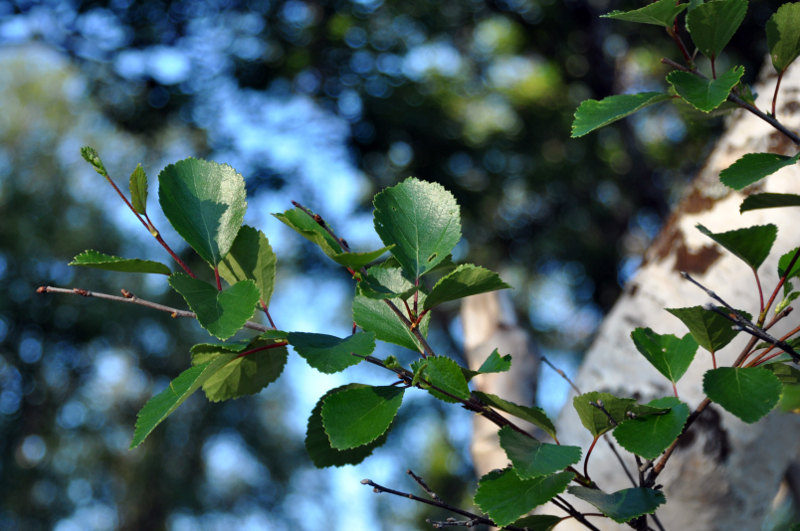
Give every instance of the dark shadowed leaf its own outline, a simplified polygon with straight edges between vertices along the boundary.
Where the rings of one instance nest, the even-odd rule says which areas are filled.
[[[673,396],[650,401],[647,405],[659,408],[671,408],[665,414],[632,418],[624,421],[614,430],[613,435],[621,446],[630,452],[648,459],[655,459],[676,439],[681,432],[689,414],[689,407]]]
[[[703,389],[709,398],[742,420],[749,423],[755,422],[770,412],[779,401],[781,392],[781,384],[776,375],[764,368],[758,367],[742,368],[724,367],[707,371],[704,376]]]
[[[373,387],[367,386],[342,390],[333,393],[324,400],[322,408],[322,418],[324,427],[333,448],[343,450],[369,444],[385,433],[391,424],[402,402],[404,389],[390,386]]]
[[[681,308],[666,308],[667,311],[675,316],[683,322],[699,345],[710,352],[716,352],[728,344],[740,331],[733,328],[733,323],[728,319],[713,310],[700,306]],[[750,315],[746,312],[738,312],[743,316],[749,319]],[[721,306],[717,308],[724,310]]]
[[[452,359],[442,356],[438,356],[416,361],[412,365],[412,369],[415,373],[415,379],[421,382],[424,388],[440,400],[453,403],[460,401],[456,399],[466,400],[470,398],[470,392],[462,368]],[[440,389],[443,393],[431,388],[427,384]]]
[[[795,207],[800,206],[800,195],[795,194],[775,193],[762,193],[751,195],[745,198],[740,206],[740,212],[744,212],[758,209],[784,207]]]
[[[425,182],[412,177],[393,187],[387,188],[374,197],[374,223],[376,231],[385,245],[394,245],[391,250],[392,255],[396,258],[409,278],[417,278],[429,271],[447,257],[461,237],[461,225],[459,208],[453,195],[437,183]]]
[[[712,59],[718,57],[720,53],[728,43],[744,19],[748,5],[747,0],[713,0],[697,6],[689,11],[686,21],[688,30],[696,47],[707,57]]]
[[[768,256],[777,235],[777,226],[770,224],[750,227],[719,233],[713,233],[699,223],[696,227],[704,234],[741,259],[751,267],[756,270]]]
[[[541,408],[522,406],[503,399],[495,395],[476,391],[472,393],[479,398],[485,404],[527,421],[539,427],[555,439],[556,430],[554,425]]]
[[[766,25],[767,42],[772,62],[777,72],[782,72],[800,55],[800,2],[786,2],[770,18]]]
[[[173,227],[200,256],[213,266],[217,266],[230,249],[242,224],[247,205],[243,177],[229,165],[189,158],[168,166],[159,174],[159,200],[165,215]]]
[[[550,531],[554,529],[556,525],[564,519],[560,517],[552,515],[529,515],[515,521],[510,525],[531,531]]]
[[[518,432],[505,425],[499,432],[500,444],[513,465],[513,469],[518,476],[523,479],[528,479],[554,473],[578,462],[581,456],[581,451],[580,447],[542,443]]]
[[[340,338],[330,335],[311,333],[291,332],[288,338],[290,343],[298,354],[306,360],[310,366],[324,373],[333,373],[341,371],[360,362],[363,359],[352,354],[366,356],[372,353],[375,347],[375,335],[371,332],[360,332],[345,338]]]
[[[358,464],[372,453],[374,449],[384,444],[388,434],[388,430],[372,442],[358,447],[345,450],[339,450],[332,447],[324,428],[322,418],[322,409],[324,401],[331,395],[343,390],[365,388],[369,386],[361,384],[349,384],[328,391],[316,404],[308,420],[305,446],[312,461],[318,468],[333,466],[337,467],[350,464]]]
[[[583,136],[594,130],[621,119],[647,106],[670,99],[670,95],[657,92],[646,92],[645,93],[618,95],[607,97],[600,101],[591,99],[584,100],[575,112],[572,128],[571,137],[576,138]]]
[[[578,486],[570,486],[567,491],[571,494],[590,503],[607,516],[620,523],[626,522],[641,515],[653,513],[660,505],[666,502],[664,494],[658,490],[643,488],[629,488],[608,494],[596,489]]]
[[[253,315],[260,296],[258,289],[252,280],[245,280],[237,283],[224,290],[220,291],[210,284],[201,280],[193,278],[183,273],[174,273],[169,280],[170,286],[183,296],[189,307],[197,316],[198,323],[211,334],[223,340],[230,337],[240,329]]]
[[[564,472],[532,479],[521,479],[512,469],[508,468],[501,471],[493,471],[481,478],[473,501],[499,526],[507,526],[534,508],[545,503],[565,490],[570,481],[574,478],[574,474],[570,472]]]
[[[577,412],[583,425],[596,437],[614,428],[633,414],[638,417],[655,414],[663,414],[668,408],[652,407],[638,404],[633,398],[619,398],[605,392],[590,392],[574,397],[573,406]],[[602,408],[592,404],[602,404]]]
[[[168,266],[162,263],[148,260],[123,258],[109,255],[93,250],[87,250],[77,256],[67,265],[74,266],[82,266],[121,272],[150,273],[169,275],[172,273]]]
[[[771,153],[749,153],[744,155],[730,166],[720,172],[720,179],[723,184],[737,190],[740,190],[779,170],[784,167],[795,164],[800,158],[800,153],[792,157],[785,156]]]

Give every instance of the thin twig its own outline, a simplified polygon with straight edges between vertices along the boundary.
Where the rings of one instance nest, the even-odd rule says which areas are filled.
[[[197,317],[194,312],[179,309],[168,306],[147,300],[139,298],[126,290],[122,290],[124,296],[119,296],[77,288],[62,288],[50,286],[41,286],[35,291],[40,294],[51,293],[77,295],[138,305],[168,313],[174,318],[178,317],[196,319]],[[250,329],[260,332],[265,332],[273,329],[262,324],[248,320],[243,326]]]
[[[789,345],[785,342],[771,336],[762,329],[743,316],[713,291],[707,288],[694,279],[687,272],[681,272],[681,275],[707,293],[708,296],[721,303],[730,313],[722,311],[715,307],[709,308],[712,310],[736,324],[741,330],[767,342],[777,346],[792,356],[794,361],[800,362],[800,355]]]
[[[427,484],[421,477],[415,474],[412,470],[408,469],[407,474],[411,476],[430,497],[434,500],[441,501],[441,499]]]

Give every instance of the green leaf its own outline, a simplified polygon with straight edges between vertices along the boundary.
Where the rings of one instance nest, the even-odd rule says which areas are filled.
[[[704,376],[703,389],[709,398],[745,422],[750,423],[755,422],[770,412],[780,399],[781,389],[781,384],[777,377],[770,371],[761,367],[743,368],[724,367],[707,371]]]
[[[773,224],[755,226],[719,233],[713,233],[699,223],[697,229],[742,260],[754,269],[758,269],[769,254],[777,235],[777,227]]]
[[[356,295],[353,301],[353,321],[364,330],[374,332],[377,339],[405,347],[418,352],[423,350],[419,342],[412,332],[389,307],[383,300],[374,298],[364,295],[363,288],[359,285],[356,290]],[[419,326],[419,330],[423,336],[426,336],[430,319],[430,312],[422,320]],[[405,306],[401,298],[389,299],[405,315]],[[418,300],[420,304],[424,302],[425,298],[424,294],[420,293]],[[408,305],[414,304],[409,298]]]
[[[131,197],[131,202],[135,210],[140,214],[146,214],[146,205],[148,193],[147,182],[147,176],[140,163],[137,166],[130,176],[130,181],[129,185]]]
[[[800,278],[800,259],[797,259],[789,271],[789,266],[793,259],[800,251],[800,247],[798,247],[789,251],[780,257],[777,270],[779,279],[786,276],[786,281],[795,277]],[[791,291],[789,290],[784,292]]]
[[[409,278],[416,279],[432,269],[447,257],[461,237],[461,225],[459,208],[453,195],[437,183],[425,182],[411,177],[395,186],[385,189],[374,197],[374,223],[376,231],[385,245],[395,245],[391,250],[392,255],[397,259]]]
[[[565,490],[570,481],[574,478],[574,474],[570,472],[564,472],[532,479],[521,479],[511,468],[500,471],[493,471],[481,478],[473,501],[500,527],[506,526],[534,508],[545,503]]]
[[[407,299],[419,289],[403,276],[403,270],[399,267],[393,267],[382,264],[371,267],[367,270],[367,274],[360,283],[360,294],[370,298],[381,299],[402,298]]]
[[[223,345],[207,344],[199,344],[192,347],[192,363],[196,365],[221,359],[226,363],[203,383],[203,389],[209,401],[214,402],[238,398],[245,395],[256,394],[278,378],[282,372],[288,359],[288,351],[285,346],[263,349],[276,343],[274,339],[264,339],[259,337],[248,343],[239,343]],[[239,358],[243,352],[254,351]]]
[[[503,356],[499,355],[498,349],[495,349],[481,365],[477,372],[478,374],[505,372],[509,370],[511,366],[512,358],[510,354]]]
[[[529,515],[512,522],[511,526],[526,529],[530,531],[550,531],[563,520],[561,517],[550,515]]]
[[[624,118],[645,107],[670,99],[670,95],[657,92],[646,92],[642,93],[609,96],[599,101],[591,99],[583,101],[575,112],[572,127],[571,138],[577,138],[585,135],[594,130]]]
[[[667,413],[660,415],[651,415],[624,420],[613,432],[615,438],[621,446],[632,453],[648,459],[655,459],[676,439],[681,432],[689,415],[689,407],[673,396],[650,401],[647,405],[659,408],[670,408]]]
[[[155,428],[160,423],[193,393],[224,364],[226,360],[214,360],[185,370],[162,391],[150,399],[138,413],[133,439],[130,448],[134,448],[141,444]]]
[[[767,42],[772,62],[776,70],[780,73],[784,72],[788,67],[800,54],[800,2],[784,3],[771,17],[766,25]]]
[[[128,259],[109,255],[93,250],[87,250],[82,253],[74,257],[68,265],[73,266],[82,266],[121,272],[149,273],[169,275],[172,273],[168,266],[162,263],[154,261],[138,259]]]
[[[481,267],[470,264],[462,264],[450,273],[441,278],[435,285],[426,299],[423,310],[429,309],[444,302],[455,300],[472,295],[502,289],[510,288],[496,273]]]
[[[714,0],[700,5],[689,11],[686,21],[688,30],[696,47],[709,59],[715,59],[728,43],[744,19],[748,6],[747,0]]]
[[[191,310],[196,313],[198,323],[211,334],[223,340],[229,338],[240,329],[253,315],[260,296],[258,289],[252,280],[245,280],[237,283],[223,291],[219,291],[209,283],[190,277],[183,273],[174,273],[169,280],[170,284],[186,301]]]
[[[89,146],[85,146],[80,149],[81,155],[83,159],[91,165],[92,165],[96,172],[107,178],[108,178],[107,170],[106,170],[102,161],[97,151],[93,148]]]
[[[358,270],[377,259],[388,251],[390,251],[393,246],[388,246],[373,251],[361,252],[343,252],[330,257],[336,262],[346,267],[349,267],[354,270]]]
[[[683,308],[666,308],[667,311],[675,316],[683,322],[699,345],[710,352],[717,352],[729,343],[740,331],[733,328],[731,321],[714,311],[701,306]],[[738,312],[749,319],[750,315],[746,312]],[[719,309],[726,310],[720,306]]]
[[[310,457],[315,466],[319,468],[334,466],[338,467],[349,464],[353,465],[359,463],[372,453],[374,449],[384,444],[388,435],[387,431],[370,443],[358,447],[345,450],[340,450],[333,448],[324,429],[322,417],[322,409],[324,401],[331,395],[343,390],[367,388],[368,386],[361,384],[349,384],[331,390],[321,397],[313,409],[308,421],[305,442],[305,446]]]
[[[500,443],[513,465],[513,469],[518,476],[523,479],[528,479],[553,473],[579,462],[581,455],[581,448],[573,446],[564,446],[542,443],[518,432],[505,425],[499,432]]]
[[[711,80],[704,79],[690,73],[677,70],[671,72],[667,75],[666,79],[672,86],[680,97],[697,109],[707,113],[717,108],[725,101],[744,73],[744,67],[737,66],[722,74],[717,79]]]
[[[517,417],[537,426],[543,430],[555,439],[556,433],[556,428],[541,408],[533,407],[521,406],[501,398],[495,395],[477,391],[473,391],[473,395],[477,396],[483,403]]]
[[[219,275],[231,285],[247,279],[253,280],[258,288],[260,300],[267,306],[273,292],[276,270],[276,256],[263,232],[247,225],[242,225],[230,251],[219,265]]]
[[[616,10],[600,16],[602,18],[609,18],[637,23],[656,25],[671,29],[678,14],[682,12],[689,4],[678,4],[673,0],[659,0],[638,9],[627,11],[622,11]]]
[[[353,353],[366,356],[372,353],[375,347],[375,335],[371,332],[360,332],[343,339],[330,335],[311,333],[293,332],[289,334],[289,342],[298,354],[306,360],[310,366],[324,373],[336,373],[360,362],[363,359],[353,355]]]
[[[281,213],[272,214],[288,226],[310,241],[318,245],[327,256],[331,257],[342,253],[341,244],[321,225],[311,216],[299,208],[295,208]]]
[[[727,186],[737,190],[740,190],[779,170],[784,167],[795,164],[800,158],[800,152],[792,157],[785,156],[771,153],[747,153],[727,168],[721,171],[720,176],[721,182]]]
[[[773,193],[762,193],[751,195],[745,198],[740,206],[740,213],[747,211],[759,209],[781,207],[789,207],[800,206],[800,195],[795,194]]]
[[[402,402],[404,389],[391,386],[369,387],[347,389],[333,393],[324,401],[322,408],[322,418],[324,427],[333,448],[341,450],[353,448],[370,443],[385,433],[391,424]]]
[[[662,414],[668,409],[641,405],[631,398],[619,398],[607,393],[594,391],[577,396],[573,399],[573,406],[577,412],[583,425],[591,432],[594,437],[598,437],[604,433],[615,428],[619,424],[633,415],[642,416],[657,414]],[[600,400],[605,411],[591,404],[597,404]]]
[[[569,493],[593,505],[604,514],[619,523],[623,523],[642,515],[653,513],[661,505],[667,501],[664,494],[658,490],[643,488],[628,488],[609,494],[603,492],[599,490],[580,486],[572,486],[567,489]]]
[[[630,334],[637,349],[658,371],[675,384],[684,374],[694,358],[698,345],[695,339],[689,334],[680,339],[674,335],[668,334],[661,335],[648,328],[637,328]]]
[[[247,206],[244,179],[229,165],[189,158],[168,166],[159,173],[159,201],[165,215],[173,227],[204,260],[215,268],[229,251],[240,229]]]
[[[460,366],[453,360],[446,357],[438,356],[420,360],[412,365],[416,380],[422,378],[429,384],[459,399],[466,400],[470,398],[470,391],[465,377]],[[446,402],[455,403],[459,401],[432,388],[423,383],[424,388],[437,398]]]

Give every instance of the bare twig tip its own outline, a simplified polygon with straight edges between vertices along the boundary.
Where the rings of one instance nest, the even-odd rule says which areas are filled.
[[[40,294],[47,293],[47,287],[45,286],[41,286],[36,289],[36,293]]]

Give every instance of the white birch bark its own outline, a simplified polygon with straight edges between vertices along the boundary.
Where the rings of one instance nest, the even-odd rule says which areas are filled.
[[[765,122],[741,109],[729,118],[728,129],[645,256],[643,265],[605,319],[579,371],[575,384],[584,392],[599,390],[644,401],[672,394],[671,385],[635,349],[629,335],[635,327],[649,327],[660,333],[686,334],[685,326],[663,308],[702,305],[711,302],[707,295],[679,275],[684,270],[736,307],[757,315],[759,305],[754,277],[748,266],[713,243],[694,227],[700,222],[714,233],[773,222],[780,229],[771,255],[759,271],[765,291],[769,293],[777,280],[776,266],[779,256],[800,244],[800,208],[778,208],[739,213],[739,205],[747,194],[756,191],[800,193],[800,168],[796,165],[782,170],[740,194],[719,183],[719,172],[748,152],[796,153],[798,148]],[[657,482],[663,484],[668,502],[657,513],[666,529],[695,530],[759,529],[787,469],[800,452],[800,416],[774,412],[755,424],[746,424],[712,403],[691,429],[693,435],[673,455]],[[606,493],[632,486],[608,448],[602,441],[598,443],[588,465],[591,477]],[[800,66],[794,66],[783,78],[777,113],[778,118],[793,131],[800,127]],[[678,385],[679,397],[693,409],[703,400],[702,376],[711,366],[710,354],[699,348],[696,359]],[[557,422],[560,442],[588,449],[592,439],[574,412],[571,395]],[[488,434],[492,427],[477,431],[473,449],[479,473],[508,464],[504,454]],[[771,66],[756,90],[760,109],[769,109],[776,79]],[[731,364],[749,338],[742,334],[716,356],[720,367]],[[774,337],[799,324],[797,311],[771,330]],[[590,519],[601,529],[625,528],[605,519]],[[584,528],[573,520],[566,520],[558,526],[559,531]],[[503,382],[498,394],[511,398],[511,382]],[[632,457],[622,450],[630,468],[636,468]],[[564,516],[556,507],[546,507],[544,511]],[[595,509],[576,501],[576,505],[594,513]]]

